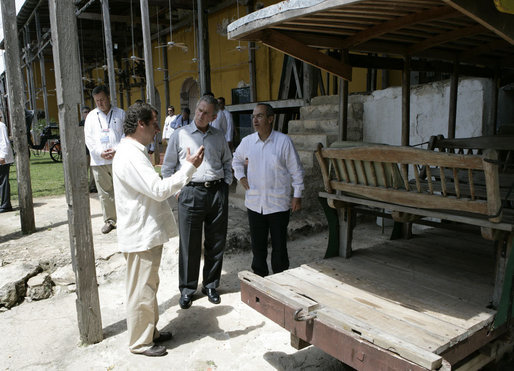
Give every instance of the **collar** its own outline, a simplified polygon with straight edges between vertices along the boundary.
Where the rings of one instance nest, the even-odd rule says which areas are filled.
[[[255,143],[259,142],[260,141],[264,143],[269,142],[273,142],[273,138],[275,137],[275,131],[273,128],[270,134],[266,140],[262,141],[259,136],[257,132],[255,133],[256,135]]]
[[[125,142],[135,147],[139,150],[143,152],[146,152],[146,146],[145,146],[136,140],[134,139],[129,136],[122,138],[120,142]]]
[[[197,131],[202,134],[205,134],[213,132],[210,130],[212,129],[211,124],[209,124],[205,133],[199,130],[194,121],[194,119],[190,124],[185,127],[190,127],[190,132],[193,133]]]

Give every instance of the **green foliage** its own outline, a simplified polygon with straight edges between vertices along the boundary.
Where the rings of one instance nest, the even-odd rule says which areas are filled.
[[[57,163],[52,160],[47,152],[40,152],[41,156],[35,156],[31,153],[30,164],[30,170],[33,198],[38,197],[56,195],[61,195],[65,193],[64,180],[63,163]],[[11,199],[15,200],[18,199],[17,179],[15,163],[10,169],[10,175],[9,177],[11,189]]]

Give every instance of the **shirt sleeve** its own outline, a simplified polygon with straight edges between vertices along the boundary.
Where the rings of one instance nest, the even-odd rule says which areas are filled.
[[[228,143],[224,140],[223,139],[224,145],[223,143],[222,157],[222,161],[224,173],[224,180],[228,185],[232,184],[233,179],[232,166],[232,156],[229,146],[228,148]]]
[[[298,154],[292,142],[288,136],[285,148],[286,166],[291,176],[292,180],[292,185],[294,192],[292,197],[298,198],[302,198],[302,193],[304,189],[304,184],[303,180],[304,176],[304,171]]]
[[[6,126],[2,124],[0,124],[0,159],[7,159],[8,153],[8,151],[7,146],[11,146],[8,139]]]
[[[225,137],[227,142],[232,142],[233,140],[233,131],[234,129],[232,116],[230,112],[226,111],[224,111],[227,124],[227,129]]]
[[[234,153],[233,161],[232,162],[232,166],[234,170],[234,175],[237,180],[239,180],[244,177],[246,177],[246,175],[244,171],[244,167],[246,159],[246,154],[245,147],[246,141],[243,139],[240,144],[236,149]]]
[[[95,111],[91,111],[86,118],[84,126],[85,143],[89,150],[91,154],[95,155],[96,157],[100,157],[101,153],[103,152],[99,142],[98,138],[96,138],[95,133],[93,126],[95,123],[95,119],[96,115]]]
[[[179,130],[175,130],[171,136],[163,159],[163,163],[161,169],[161,173],[163,178],[167,178],[171,176],[176,170],[179,161],[178,152],[179,154],[178,143],[178,138]]]

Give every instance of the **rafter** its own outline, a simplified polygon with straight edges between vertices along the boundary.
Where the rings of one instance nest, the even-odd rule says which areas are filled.
[[[475,26],[466,27],[439,34],[431,38],[427,39],[415,44],[408,48],[408,54],[414,54],[420,51],[428,49],[445,43],[451,41],[459,39],[463,37],[468,37],[478,33],[484,32],[484,27],[480,25],[473,25]]]
[[[460,15],[459,12],[447,6],[443,6],[412,14],[379,24],[364,30],[344,40],[341,46],[346,49],[350,49],[359,44],[382,35],[386,33],[393,32],[399,29],[410,26],[420,22],[425,22],[438,19],[452,18]]]

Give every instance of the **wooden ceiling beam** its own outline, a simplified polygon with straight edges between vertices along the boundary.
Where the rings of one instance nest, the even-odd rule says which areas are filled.
[[[511,44],[514,45],[514,15],[499,12],[492,1],[478,0],[442,0],[446,3],[477,22],[506,40]]]
[[[314,48],[307,46],[301,42],[279,31],[269,29],[261,31],[259,39],[266,45],[278,50],[293,57],[315,66],[321,69],[347,80],[351,81],[352,75],[352,66],[344,63],[321,52]]]
[[[386,33],[395,31],[399,29],[413,25],[420,22],[425,22],[438,19],[451,18],[460,15],[460,13],[452,8],[447,6],[438,7],[401,17],[390,21],[384,22],[360,32],[351,37],[344,40],[342,46],[343,48],[350,49],[359,44],[382,35]]]
[[[422,41],[409,47],[407,52],[410,54],[414,54],[423,50],[429,49],[433,47],[438,46],[445,43],[465,37],[471,36],[478,33],[484,32],[484,27],[481,25],[475,25],[473,26],[461,28],[440,34],[431,38]]]

